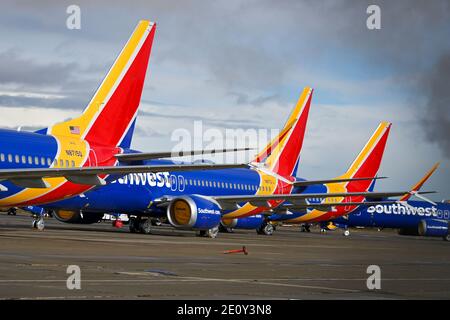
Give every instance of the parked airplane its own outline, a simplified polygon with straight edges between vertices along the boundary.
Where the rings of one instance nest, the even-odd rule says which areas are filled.
[[[361,206],[392,204],[395,200],[388,199],[382,200],[376,199],[371,192],[371,187],[376,179],[383,155],[391,124],[387,122],[382,122],[375,131],[370,139],[350,166],[345,174],[337,178],[338,183],[327,183],[315,185],[309,185],[296,187],[294,193],[305,195],[311,194],[312,195],[304,200],[308,205],[308,209],[305,209],[305,204],[292,202],[287,202],[273,210],[275,213],[268,218],[273,222],[283,222],[291,224],[299,224],[326,221],[349,214]],[[343,195],[324,199],[320,197],[316,197],[315,194],[324,192],[343,193]],[[346,191],[350,194],[361,193],[361,195],[351,196],[345,196]],[[371,200],[363,202],[370,197]],[[315,209],[309,210],[314,205]]]
[[[313,194],[293,194],[292,191],[320,183],[336,183],[358,181],[373,181],[373,177],[366,178],[361,175],[370,171],[361,171],[356,177],[350,176],[339,179],[310,181],[296,179],[293,175],[297,166],[303,141],[313,90],[305,87],[296,106],[278,137],[259,153],[247,168],[201,171],[180,172],[176,170],[153,174],[131,174],[119,179],[114,183],[73,198],[46,205],[44,208],[54,210],[56,218],[63,222],[76,223],[93,223],[99,221],[104,213],[126,213],[131,216],[130,223],[130,231],[150,233],[151,221],[146,217],[165,216],[173,227],[184,229],[197,230],[200,234],[216,237],[221,220],[239,219],[240,223],[254,225],[255,216],[261,226],[265,218],[262,213],[272,210],[287,200],[300,202],[305,207],[322,208],[324,204],[307,204],[304,200],[312,197],[317,198],[358,197],[352,200],[352,205],[359,205],[365,198],[403,195],[406,191],[389,193],[348,192],[341,188],[326,187]],[[142,154],[127,155],[127,161],[131,161],[135,164],[160,165],[170,165],[174,162],[167,160],[142,160]]]
[[[16,131],[0,129],[0,207],[10,207],[43,204],[71,197],[90,190],[95,186],[104,185],[107,179],[117,179],[117,176],[134,172],[166,172],[170,170],[184,171],[182,170],[240,167],[245,165],[213,165],[209,164],[187,165],[168,163],[148,164],[139,166],[123,165],[127,160],[131,140],[155,32],[156,24],[141,20],[81,116],[35,132]],[[144,157],[158,156],[160,154],[143,154]]]
[[[339,218],[332,221],[332,225],[328,224],[327,228],[335,226],[345,229],[344,235],[350,235],[348,227],[376,227],[381,229],[388,228],[399,229],[399,234],[404,235],[415,235],[437,237],[442,237],[445,241],[450,241],[449,229],[450,221],[450,203],[446,202],[436,203],[421,196],[424,201],[410,201],[411,194],[406,194],[399,200],[394,203],[388,204],[379,204],[367,207],[358,208],[355,212],[350,215]],[[412,188],[413,193],[419,191],[422,186],[437,168],[439,164],[438,163]]]

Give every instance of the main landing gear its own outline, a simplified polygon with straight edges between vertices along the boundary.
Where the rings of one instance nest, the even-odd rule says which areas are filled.
[[[151,218],[143,219],[139,217],[130,217],[129,220],[129,229],[131,233],[135,233],[150,234],[151,232],[152,222]]]
[[[198,236],[202,237],[215,238],[216,238],[219,232],[219,228],[218,226],[207,230],[201,230],[198,232]]]
[[[234,231],[234,229],[229,227],[224,226],[223,224],[219,224],[219,232],[224,233],[233,233]]]
[[[300,227],[300,231],[303,232],[308,232],[312,231],[310,229],[310,224],[306,223],[302,224]]]
[[[256,230],[257,234],[264,235],[272,235],[274,231],[275,228],[274,227],[270,222],[265,221],[260,227]]]
[[[45,227],[44,219],[43,215],[39,215],[41,216],[33,216],[32,224],[32,228],[37,229],[40,231],[43,231]]]

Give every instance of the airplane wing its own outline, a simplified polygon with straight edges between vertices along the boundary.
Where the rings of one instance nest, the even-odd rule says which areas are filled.
[[[234,148],[232,149],[218,149],[196,150],[187,151],[171,152],[165,152],[143,153],[134,153],[116,154],[115,156],[119,161],[123,162],[127,162],[147,160],[165,158],[179,157],[199,155],[204,155],[211,154],[232,152],[245,151],[251,150],[251,148]]]
[[[362,196],[368,199],[372,199],[402,196],[411,191],[400,191],[398,192],[358,192],[336,193],[321,193],[299,194],[283,194],[261,195],[242,195],[220,196],[213,196],[212,198],[218,202],[223,209],[235,209],[239,203],[249,202],[252,206],[259,206],[268,207],[267,201],[274,200],[288,201],[301,206],[306,206],[309,199],[330,199],[328,203],[321,203],[321,205],[333,206],[341,202],[341,199],[335,199],[337,198]],[[344,202],[344,205],[348,205],[352,202]],[[428,193],[432,193],[430,192],[421,192],[421,194]]]
[[[30,188],[47,188],[49,185],[43,178],[63,177],[74,183],[90,185],[103,185],[107,183],[97,175],[112,174],[116,174],[123,175],[131,173],[161,172],[172,171],[212,170],[238,168],[248,168],[248,164],[217,164],[203,163],[201,164],[182,164],[160,165],[119,166],[88,167],[60,168],[40,168],[8,169],[0,170],[0,181],[7,180],[18,186]],[[0,184],[0,191],[7,191],[6,187]]]
[[[292,183],[295,186],[306,186],[320,184],[340,183],[344,182],[359,181],[371,180],[384,179],[388,177],[371,177],[369,178],[352,178],[340,179],[316,180],[312,180],[296,181]]]
[[[397,203],[396,199],[391,201],[377,201],[355,202],[346,202],[336,203],[310,204],[300,205],[287,203],[280,206],[276,208],[274,208],[274,212],[279,213],[283,213],[289,211],[299,211],[307,209],[307,208],[312,209],[316,209],[322,211],[332,211],[332,208],[338,206],[371,206]]]

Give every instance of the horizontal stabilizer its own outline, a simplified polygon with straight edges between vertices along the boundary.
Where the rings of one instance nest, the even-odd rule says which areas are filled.
[[[247,151],[252,149],[250,148],[234,148],[232,149],[221,149],[199,150],[188,151],[168,152],[141,153],[116,154],[115,156],[119,161],[124,162],[129,162],[147,160],[165,158],[182,157],[186,156],[203,155],[207,155],[219,153],[235,152],[242,151]]]

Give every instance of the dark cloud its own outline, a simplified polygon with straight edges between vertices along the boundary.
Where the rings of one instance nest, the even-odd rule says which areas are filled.
[[[76,65],[75,63],[69,63],[65,64],[59,63],[48,63],[44,64],[36,63],[35,61],[21,57],[13,50],[0,52],[0,84],[17,84],[36,87],[49,86],[55,86],[59,87],[62,84],[71,79],[73,70],[75,69]]]
[[[69,108],[74,109],[81,109],[85,107],[100,82],[101,77],[93,77],[98,69],[106,69],[99,67],[94,67],[90,66],[88,70],[84,69],[76,62],[61,63],[57,62],[43,63],[39,63],[34,60],[22,57],[13,49],[0,52],[0,85],[5,87],[14,86],[18,92],[26,92],[64,96],[60,98],[33,97],[21,95],[0,95],[0,104],[7,107],[11,107],[32,106],[65,109]],[[80,76],[85,76],[82,80]]]
[[[424,87],[429,88],[426,92],[426,106],[423,115],[422,123],[428,139],[433,142],[436,142],[440,147],[444,155],[450,159],[450,51],[442,56],[434,66],[429,74],[424,77]]]

